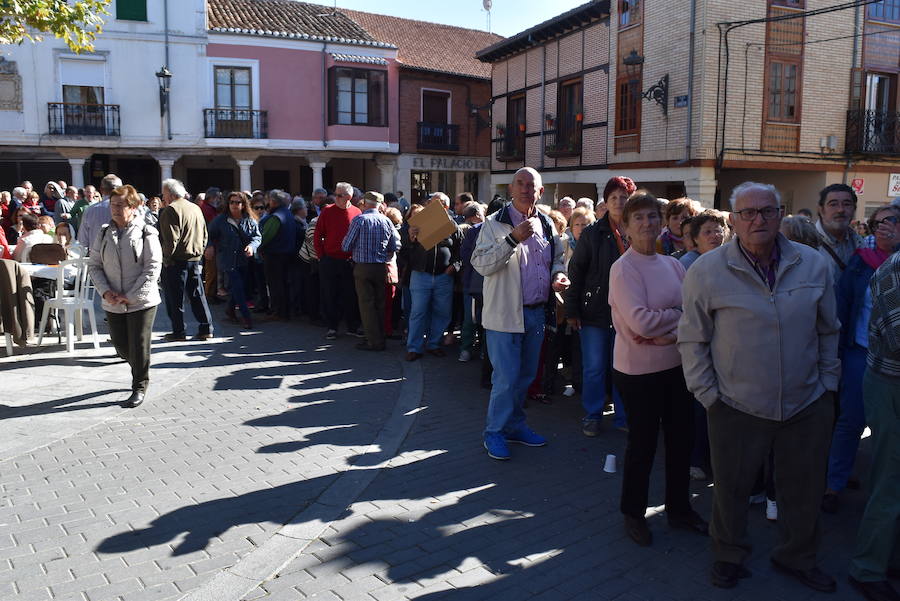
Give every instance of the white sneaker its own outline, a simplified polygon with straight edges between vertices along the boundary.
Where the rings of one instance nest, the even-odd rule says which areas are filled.
[[[471,355],[470,351],[466,350],[462,350],[459,355],[458,361],[463,362],[467,362],[471,359]]]
[[[707,477],[703,469],[699,467],[695,466],[690,466],[690,477],[692,480],[705,481]]]
[[[778,515],[777,505],[775,500],[766,499],[766,516],[767,520],[772,521],[777,521]]]
[[[575,394],[575,390],[574,389],[571,385],[567,385],[564,390],[562,394],[566,397],[570,397],[574,395]]]

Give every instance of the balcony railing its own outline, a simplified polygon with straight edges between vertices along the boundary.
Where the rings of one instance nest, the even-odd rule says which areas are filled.
[[[243,138],[264,139],[268,138],[267,121],[267,111],[261,110],[237,109],[204,109],[205,138]]]
[[[498,161],[509,162],[520,161],[524,159],[525,149],[525,138],[524,131],[511,131],[498,128],[495,141],[496,147],[496,157]]]
[[[459,151],[459,125],[437,123],[417,122],[417,148],[421,150],[454,151]]]
[[[61,135],[120,136],[120,128],[119,105],[66,103],[48,103],[49,135]]]
[[[867,110],[850,110],[847,117],[847,130],[846,151],[851,152],[869,154],[900,155],[900,112]]]
[[[561,121],[557,120],[556,127],[545,133],[545,155],[552,158],[577,156],[581,154],[582,146],[582,122],[574,117],[566,118]]]

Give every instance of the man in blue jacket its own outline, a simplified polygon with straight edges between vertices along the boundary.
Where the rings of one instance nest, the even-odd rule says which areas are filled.
[[[265,320],[289,322],[290,314],[288,288],[291,260],[295,250],[296,232],[296,224],[289,209],[291,198],[284,190],[272,189],[266,195],[269,211],[260,223],[262,234],[261,252],[263,259],[265,278],[268,285],[272,313]]]

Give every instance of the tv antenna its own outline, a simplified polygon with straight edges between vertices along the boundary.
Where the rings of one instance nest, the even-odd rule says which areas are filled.
[[[329,13],[323,13],[317,14],[314,16],[319,17],[333,17],[337,16],[337,0],[334,0],[333,8],[331,12]]]
[[[490,34],[491,30],[491,18],[492,0],[482,0],[483,7],[487,14],[487,30]]]

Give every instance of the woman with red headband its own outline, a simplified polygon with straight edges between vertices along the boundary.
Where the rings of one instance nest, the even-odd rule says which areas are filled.
[[[626,200],[637,189],[634,181],[627,177],[618,176],[610,179],[604,189],[603,198],[608,209],[606,214],[584,230],[568,266],[568,274],[571,284],[565,294],[565,310],[568,323],[579,334],[583,368],[582,403],[585,410],[582,426],[584,436],[593,437],[599,435],[606,398],[607,385],[611,372],[611,358],[615,333],[612,327],[611,311],[608,301],[610,267],[628,248],[622,217]],[[615,407],[614,427],[625,429],[626,423],[619,393],[613,387],[612,394]]]

